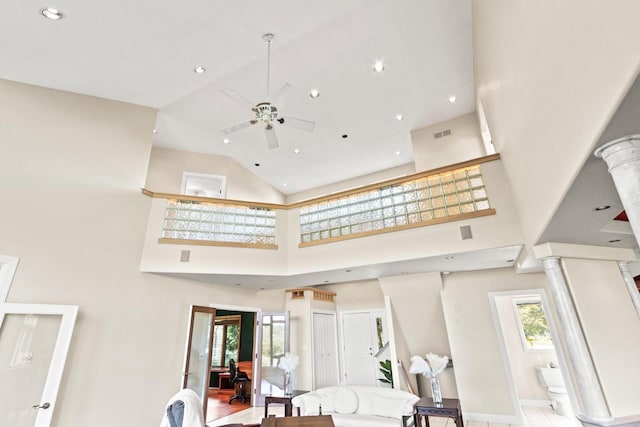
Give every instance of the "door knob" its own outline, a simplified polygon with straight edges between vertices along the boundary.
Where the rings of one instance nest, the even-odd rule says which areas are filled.
[[[41,405],[33,405],[33,408],[36,409],[45,409],[45,410],[49,408],[50,406],[51,405],[47,402],[46,402]]]

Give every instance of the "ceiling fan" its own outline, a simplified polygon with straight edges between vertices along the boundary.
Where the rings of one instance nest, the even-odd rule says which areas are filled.
[[[267,78],[266,85],[267,101],[255,104],[246,98],[232,90],[223,90],[222,92],[239,103],[249,107],[254,114],[254,118],[248,121],[223,129],[222,132],[227,135],[256,124],[260,123],[264,124],[265,134],[269,148],[271,149],[279,146],[274,127],[275,123],[307,131],[313,131],[316,122],[281,115],[276,105],[283,97],[286,92],[291,86],[288,82],[284,85],[271,101],[269,95],[270,65],[270,50],[271,44],[275,36],[270,33],[262,35],[263,40],[267,43]]]

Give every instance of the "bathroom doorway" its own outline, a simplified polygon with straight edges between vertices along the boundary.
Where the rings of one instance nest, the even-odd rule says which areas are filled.
[[[551,408],[553,395],[543,385],[545,381],[540,379],[543,373],[562,373],[558,378],[567,378],[567,366],[560,348],[560,339],[544,289],[534,289],[517,291],[493,292],[489,294],[490,303],[502,356],[510,386],[514,407],[518,416],[522,416],[521,407],[530,407]],[[569,381],[564,381],[564,387],[567,391],[566,397],[562,396],[558,399],[564,402],[559,404],[554,400],[554,412],[558,413],[557,406],[560,405],[563,413],[572,416],[570,402],[575,402],[572,386]],[[558,372],[549,370],[558,368]]]

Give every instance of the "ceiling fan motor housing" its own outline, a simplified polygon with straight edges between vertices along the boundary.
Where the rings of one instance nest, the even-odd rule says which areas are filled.
[[[277,120],[278,116],[277,107],[273,106],[268,102],[262,102],[264,103],[257,104],[255,108],[253,109],[256,114],[256,119],[265,123],[269,123],[274,120]]]

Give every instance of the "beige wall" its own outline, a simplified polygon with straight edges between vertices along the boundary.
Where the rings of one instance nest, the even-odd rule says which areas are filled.
[[[226,177],[226,199],[243,200],[270,203],[284,203],[285,199],[284,195],[229,157],[187,152],[155,147],[151,153],[145,187],[152,191],[179,194],[181,190],[183,172],[191,172],[215,175],[221,175]]]
[[[616,262],[612,261],[589,260],[573,258],[563,258],[562,263],[567,282],[570,288],[591,355],[595,363],[598,376],[611,412],[615,418],[640,413],[640,404],[635,393],[630,393],[630,385],[640,383],[640,325]]]
[[[79,305],[79,312],[52,425],[68,427],[126,425],[157,426],[167,401],[178,389],[181,377],[189,309],[190,304],[237,304],[241,300],[252,306],[255,293],[231,288],[141,273],[139,264],[151,200],[140,193],[150,155],[155,111],[149,108],[46,89],[0,80],[0,140],[3,144],[0,168],[0,207],[4,215],[0,227],[0,254],[20,257],[20,263],[7,299],[11,302]],[[125,407],[136,410],[112,410]]]
[[[458,392],[468,419],[509,423],[509,417],[516,416],[516,408],[512,399],[506,368],[500,349],[496,327],[492,317],[488,292],[524,289],[537,289],[546,287],[546,279],[543,273],[517,274],[511,269],[497,269],[470,272],[454,273],[444,277],[444,289],[441,293],[444,313],[451,352],[453,358]]]
[[[299,209],[278,211],[277,236],[278,250],[230,250],[224,247],[202,246],[189,246],[191,257],[189,263],[180,262],[180,252],[184,247],[177,245],[157,244],[162,228],[165,202],[161,199],[155,199],[152,204],[141,269],[146,272],[169,272],[216,273],[233,274],[239,271],[249,274],[270,275],[289,275],[346,268],[363,265],[412,259],[431,256],[507,246],[521,243],[523,239],[515,209],[511,197],[511,189],[500,160],[482,164],[481,168],[492,207],[496,209],[497,214],[463,221],[458,221],[320,245],[300,248]],[[465,225],[472,225],[473,239],[461,240],[459,227]]]
[[[460,162],[484,156],[486,152],[482,140],[478,120],[475,113],[471,113],[423,128],[411,131],[411,136],[414,156],[415,166],[417,172],[430,170]],[[451,135],[435,139],[434,134],[447,129],[451,130]]]
[[[440,294],[442,287],[441,273],[435,273],[414,274],[380,278],[380,285],[385,295],[389,297],[394,313],[394,322],[396,345],[398,352],[398,358],[402,361],[406,371],[409,372],[411,356],[417,355],[423,357],[430,352],[442,356],[451,356]],[[458,398],[455,382],[454,369],[447,370],[439,377],[444,398]],[[428,381],[424,376],[419,376],[420,386],[423,396],[431,395]],[[409,374],[410,380],[415,388],[416,376]]]
[[[640,62],[637,52],[640,41],[640,27],[636,24],[640,12],[640,3],[635,0],[623,0],[614,2],[570,0],[560,2],[517,0],[474,0],[473,7],[474,67],[477,102],[483,105],[496,149],[501,155],[514,191],[514,200],[519,212],[527,243],[532,244],[542,232],[586,158],[591,155],[594,144],[638,73]]]
[[[306,191],[292,194],[287,196],[287,203],[293,204],[294,203],[339,192],[348,190],[378,182],[413,174],[415,173],[415,168],[413,163],[411,163],[361,176],[354,178],[323,186]]]

